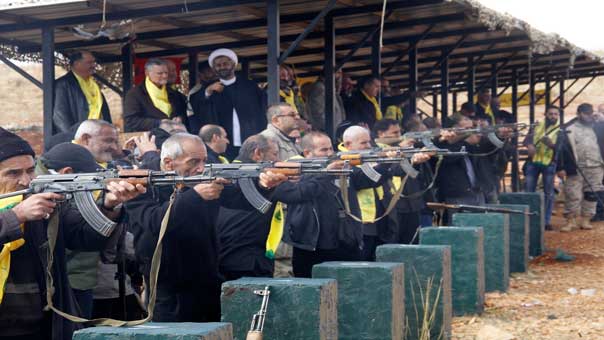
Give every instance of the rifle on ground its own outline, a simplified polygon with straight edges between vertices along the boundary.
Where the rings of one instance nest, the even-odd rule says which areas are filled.
[[[295,177],[303,175],[319,175],[346,176],[353,172],[349,169],[326,169],[327,164],[319,163],[277,162],[265,162],[261,163],[242,163],[220,164],[207,164],[203,173],[204,176],[225,178],[237,182],[244,196],[252,206],[262,213],[266,213],[272,205],[257,189],[253,179],[258,178],[262,172],[269,172],[282,174],[288,177]]]
[[[60,174],[40,175],[30,182],[29,188],[15,192],[0,195],[0,199],[8,197],[49,192],[64,194],[67,201],[73,199],[82,216],[91,227],[105,237],[109,236],[117,224],[105,216],[99,209],[92,194],[93,191],[105,190],[107,184],[111,182],[126,181],[134,185],[139,184],[146,186],[179,185],[195,184],[214,180],[214,178],[201,176],[182,177],[171,171],[127,170],[115,170],[111,169],[93,173]]]
[[[269,299],[270,294],[269,287],[267,286],[262,290],[255,290],[254,294],[262,296],[262,301],[260,309],[253,317],[251,324],[250,329],[247,334],[246,340],[263,340],[263,329],[267,310]]]
[[[469,205],[459,204],[451,204],[431,202],[427,202],[427,207],[434,210],[450,209],[455,210],[465,211],[472,212],[499,213],[516,214],[526,215],[527,216],[536,215],[536,212],[525,212],[517,210],[510,209],[504,208],[490,207]]]

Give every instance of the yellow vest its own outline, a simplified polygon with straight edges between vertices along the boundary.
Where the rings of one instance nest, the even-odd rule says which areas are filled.
[[[17,240],[5,243],[4,244],[0,253],[0,305],[2,302],[4,291],[5,284],[9,274],[10,270],[11,256],[11,252],[19,248],[24,245],[25,241],[23,238]],[[22,201],[23,197],[21,196],[14,196],[16,197],[11,197],[0,200],[0,211],[12,209],[16,205]],[[25,225],[21,224],[22,231]]]
[[[150,97],[153,104],[156,108],[164,113],[169,117],[171,116],[172,112],[172,106],[169,101],[168,94],[166,86],[162,86],[162,88],[159,88],[154,84],[151,81],[147,76],[145,79],[145,87]]]
[[[490,105],[485,106],[487,107],[482,106],[482,104],[478,104],[484,109],[485,114],[490,117],[491,123],[493,126],[496,122],[495,119],[494,114]]]
[[[554,150],[550,148],[542,142],[536,145],[536,152],[533,158],[533,163],[535,163],[547,166],[551,164],[552,160],[553,160]],[[552,126],[546,131],[546,124],[545,120],[538,124],[535,128],[534,139],[534,143],[535,143],[545,136],[548,136],[555,145],[557,139],[559,128],[559,124]]]
[[[376,194],[379,200],[383,199],[384,195],[383,187],[381,185],[380,187],[363,189],[357,191],[357,199],[361,213],[361,220],[365,223],[372,221],[377,217],[377,209]],[[345,152],[349,151],[342,143],[338,145],[338,150]]]
[[[377,120],[381,120],[383,117],[380,106],[375,97],[370,96],[365,93],[365,92],[361,90],[361,92],[365,97],[365,98],[373,104],[375,109],[375,119]]]
[[[403,113],[400,107],[396,105],[391,105],[387,107],[387,110],[385,116],[386,119],[391,119],[399,121],[401,121],[403,116]]]
[[[101,119],[101,111],[103,103],[102,95],[100,89],[98,85],[94,80],[92,76],[86,80],[81,77],[74,72],[72,72],[77,80],[82,91],[83,92],[88,103],[89,111],[88,115],[88,119]]]

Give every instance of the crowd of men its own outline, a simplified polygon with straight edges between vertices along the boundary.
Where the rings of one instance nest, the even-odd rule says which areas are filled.
[[[249,203],[237,182],[221,178],[183,188],[133,185],[126,181],[112,182],[95,197],[103,214],[118,223],[107,237],[89,227],[74,203],[57,193],[37,193],[0,201],[0,339],[70,339],[74,330],[81,326],[45,309],[47,290],[52,289],[54,306],[66,313],[86,318],[112,317],[132,320],[144,317],[154,268],[152,260],[165,216],[169,211],[155,295],[154,322],[197,322],[220,321],[220,283],[246,276],[267,277],[310,277],[312,266],[325,261],[374,261],[376,246],[388,243],[415,243],[419,227],[432,225],[435,212],[427,208],[426,201],[478,205],[496,202],[509,157],[506,146],[515,148],[513,130],[503,126],[496,133],[504,148],[482,134],[460,132],[464,129],[513,122],[512,118],[487,91],[480,91],[477,104],[467,103],[450,118],[447,126],[432,141],[438,148],[460,153],[454,156],[437,158],[430,152],[417,152],[409,161],[418,174],[413,176],[402,165],[391,163],[371,164],[377,178],[354,166],[346,179],[325,174],[291,177],[267,170],[253,183],[260,194],[273,204],[262,212]],[[250,79],[235,73],[238,62],[235,52],[221,48],[210,55],[208,65],[200,66],[199,81],[186,97],[175,88],[173,70],[165,59],[149,59],[145,66],[145,80],[126,94],[123,114],[125,131],[141,132],[120,146],[118,129],[112,124],[107,104],[92,76],[95,67],[94,56],[86,51],[72,54],[69,73],[57,80],[52,143],[38,158],[25,140],[5,130],[0,130],[0,194],[26,189],[37,175],[95,172],[101,169],[142,169],[174,171],[181,176],[201,175],[209,164],[256,163],[331,158],[337,153],[363,153],[383,146],[374,139],[393,139],[396,147],[427,147],[419,140],[401,138],[404,133],[440,128],[435,119],[422,119],[407,106],[410,95],[391,90],[385,80],[370,76],[359,80],[355,90],[350,89],[351,80],[338,71],[334,118],[338,128],[335,141],[325,131],[325,87],[322,79],[299,88],[291,68],[280,69],[282,103],[266,107],[266,92]],[[595,118],[591,104],[580,105],[576,120],[560,127],[558,107],[548,107],[543,121],[533,128],[525,142],[530,156],[525,169],[527,191],[536,191],[538,175],[542,173],[548,226],[551,222],[555,173],[565,178],[566,212],[570,223],[560,230],[589,229],[602,190],[604,125]],[[59,227],[52,271],[53,281],[46,280],[47,232],[58,219]],[[347,162],[329,162],[327,169],[343,169]],[[387,151],[384,157],[394,157],[394,151]]]

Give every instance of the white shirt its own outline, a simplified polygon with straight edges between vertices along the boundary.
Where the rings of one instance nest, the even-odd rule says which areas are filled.
[[[241,132],[239,119],[235,107],[233,107],[232,118],[232,123],[233,129],[232,133],[233,137],[233,146],[237,146],[238,147],[242,145],[241,136]],[[220,79],[220,81],[224,86],[228,86],[234,84],[236,81],[236,77],[232,77],[234,78],[228,80]],[[206,98],[210,96],[209,95],[206,88],[205,96],[206,94]]]

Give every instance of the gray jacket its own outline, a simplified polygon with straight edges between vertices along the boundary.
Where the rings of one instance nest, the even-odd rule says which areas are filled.
[[[325,86],[323,80],[319,80],[309,86],[309,90],[307,98],[307,110],[306,114],[313,128],[317,130],[325,131]],[[343,101],[340,95],[336,94],[335,98],[333,117],[333,126],[335,127],[339,125],[346,117]]]
[[[289,159],[295,156],[299,156],[302,152],[298,145],[296,145],[293,139],[283,134],[281,131],[271,124],[268,124],[266,129],[261,132],[260,134],[265,137],[273,140],[277,143],[279,155],[279,160],[284,161]]]

